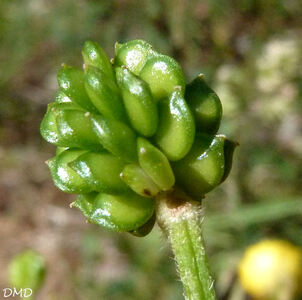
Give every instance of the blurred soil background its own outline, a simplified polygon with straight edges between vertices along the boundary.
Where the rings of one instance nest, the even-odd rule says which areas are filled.
[[[223,102],[224,113],[221,131],[241,143],[235,153],[233,170],[227,181],[205,198],[206,217],[204,231],[219,298],[239,300],[247,298],[237,280],[236,269],[238,261],[247,246],[265,237],[283,238],[302,246],[302,67],[302,8],[300,0],[202,0],[155,0],[151,1],[117,0],[0,0],[0,245],[0,288],[8,287],[7,264],[14,255],[27,248],[33,248],[43,255],[47,264],[47,274],[44,286],[36,299],[49,300],[99,299],[112,300],[182,300],[182,290],[168,245],[157,228],[146,238],[136,238],[129,235],[112,233],[94,225],[87,224],[79,211],[68,207],[75,197],[60,192],[54,186],[44,161],[54,155],[54,148],[41,139],[39,132],[39,125],[48,103],[53,100],[57,87],[56,74],[62,62],[81,67],[81,49],[84,41],[90,39],[98,42],[112,58],[114,43],[137,38],[145,39],[162,52],[174,56],[181,63],[189,82],[202,71]]]

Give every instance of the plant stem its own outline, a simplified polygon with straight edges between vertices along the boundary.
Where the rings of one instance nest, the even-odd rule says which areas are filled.
[[[157,198],[157,220],[159,225],[167,236],[171,244],[172,248],[178,267],[180,277],[184,287],[186,300],[212,300],[216,299],[215,293],[214,282],[210,274],[202,233],[202,224],[203,216],[201,204],[189,198],[180,191],[175,191],[162,194]]]

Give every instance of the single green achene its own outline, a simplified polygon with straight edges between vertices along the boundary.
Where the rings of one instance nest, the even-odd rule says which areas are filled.
[[[56,156],[47,161],[55,185],[64,192],[80,194],[71,205],[80,209],[89,222],[101,225],[117,232],[125,231],[137,236],[144,236],[151,231],[156,221],[168,237],[177,261],[180,275],[187,299],[200,300],[215,299],[214,283],[210,275],[201,232],[201,201],[205,195],[225,180],[231,168],[233,152],[236,144],[217,132],[219,128],[222,115],[222,107],[219,98],[201,75],[187,85],[180,65],[172,58],[155,51],[150,44],[141,40],[135,40],[122,44],[115,44],[115,58],[110,60],[98,43],[87,41],[83,46],[84,71],[63,64],[58,74],[59,90],[54,101],[48,105],[47,111],[41,123],[41,134],[45,140],[57,146]]]

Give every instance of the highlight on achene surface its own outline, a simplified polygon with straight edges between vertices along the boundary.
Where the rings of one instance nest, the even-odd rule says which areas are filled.
[[[236,144],[217,132],[219,128],[222,115],[222,107],[219,98],[207,84],[203,75],[199,75],[191,83],[187,84],[181,67],[175,60],[154,50],[150,44],[142,40],[135,40],[115,45],[115,57],[110,61],[103,49],[96,43],[88,41],[84,44],[82,53],[84,61],[83,70],[78,69],[64,64],[58,73],[59,89],[54,101],[48,105],[47,111],[41,124],[41,134],[45,140],[57,146],[56,155],[47,161],[54,183],[62,192],[79,194],[72,206],[80,209],[89,222],[101,225],[115,231],[126,231],[138,236],[144,236],[151,231],[156,220],[169,236],[173,235],[166,221],[167,214],[163,213],[162,209],[183,205],[197,211],[205,194],[209,192],[226,179],[231,168],[233,152]],[[173,202],[172,206],[160,204]],[[176,258],[177,254],[170,239]]]

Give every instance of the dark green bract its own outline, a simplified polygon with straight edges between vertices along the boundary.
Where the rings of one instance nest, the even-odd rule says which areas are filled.
[[[219,98],[207,84],[201,74],[187,86],[183,72],[177,61],[154,50],[151,45],[142,40],[134,40],[126,43],[115,45],[115,56],[113,60],[109,59],[102,48],[96,43],[88,41],[83,46],[84,71],[63,64],[58,74],[59,90],[54,101],[48,105],[47,111],[41,123],[41,134],[45,140],[57,146],[56,156],[47,161],[55,185],[64,192],[80,194],[72,206],[80,209],[89,222],[101,225],[116,231],[127,231],[137,236],[143,236],[151,231],[156,219],[154,208],[156,197],[162,193],[171,191],[177,187],[195,199],[200,201],[206,194],[225,180],[231,168],[233,151],[236,144],[222,135],[215,135],[219,128],[222,115],[222,107]]]

